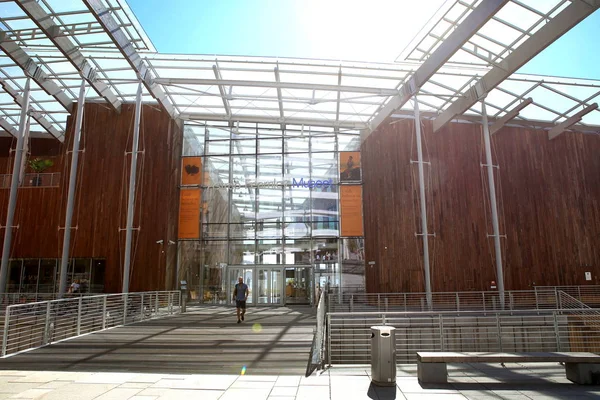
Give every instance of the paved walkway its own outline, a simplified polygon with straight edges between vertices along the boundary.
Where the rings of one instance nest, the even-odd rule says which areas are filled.
[[[188,307],[187,313],[171,317],[147,321],[79,337],[0,360],[0,370],[87,371],[118,372],[183,373],[239,374],[245,366],[247,374],[301,374],[305,372],[316,322],[314,310],[309,307],[280,308],[258,307],[249,308],[244,322],[238,325],[234,307]]]
[[[531,364],[527,367],[519,364],[507,364],[507,369],[497,365],[477,364],[478,369],[463,365],[449,368],[450,384],[424,388],[416,381],[416,366],[399,366],[396,387],[380,388],[370,384],[370,370],[356,368],[334,368],[322,374],[309,377],[285,375],[197,375],[85,372],[0,371],[0,399],[89,400],[171,400],[175,399],[226,400],[342,400],[365,399],[379,400],[406,399],[442,400],[467,399],[481,400],[486,399],[600,399],[600,386],[578,386],[567,381],[564,377],[564,368],[556,364]]]

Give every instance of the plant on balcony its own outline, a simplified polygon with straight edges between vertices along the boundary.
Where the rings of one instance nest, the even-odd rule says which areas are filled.
[[[48,159],[34,158],[36,159],[28,160],[28,164],[31,170],[33,170],[37,175],[32,180],[32,186],[41,186],[42,180],[39,174],[46,170],[48,168],[54,165],[53,161]]]

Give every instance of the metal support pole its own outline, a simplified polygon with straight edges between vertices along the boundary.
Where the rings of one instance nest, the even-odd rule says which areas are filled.
[[[140,320],[143,321],[144,319],[144,293],[142,293],[141,296],[141,301],[140,316]]]
[[[50,324],[51,308],[52,303],[53,302],[49,301],[47,302],[46,311],[45,326],[44,335],[44,339],[43,344],[47,344],[51,342],[50,328],[51,322]]]
[[[503,310],[505,305],[504,292],[504,283],[503,274],[502,255],[500,242],[499,221],[498,223],[497,203],[493,167],[492,155],[487,113],[484,101],[482,101],[482,108],[484,139],[488,178],[490,201],[492,216],[492,220],[496,261],[497,283],[500,301],[500,306]]]
[[[123,274],[123,282],[122,293],[129,293],[129,278],[130,272],[133,225],[136,182],[137,162],[137,158],[139,138],[139,134],[141,110],[142,88],[142,83],[140,82],[137,90],[135,110],[134,125],[133,140],[131,156],[131,166],[129,183],[128,206],[127,214],[126,237],[125,252]]]
[[[82,306],[82,297],[79,297],[78,306],[77,323],[77,327],[76,332],[78,337],[81,333],[81,326]]]
[[[414,107],[415,125],[417,149],[420,198],[421,226],[421,231],[423,242],[424,275],[425,279],[425,289],[428,309],[432,310],[432,299],[430,275],[428,240],[427,213],[426,206],[423,160],[422,151],[422,146],[419,108],[417,98],[415,95],[414,100]]]
[[[155,316],[159,315],[158,314],[159,308],[159,295],[158,290],[155,294]]]
[[[76,119],[72,151],[72,157],[70,173],[66,213],[64,231],[62,255],[60,269],[59,294],[59,299],[64,296],[66,289],[67,274],[69,254],[71,230],[72,219],[74,206],[77,173],[78,167],[79,150],[85,98],[86,80],[82,79],[79,93]]]
[[[102,320],[102,328],[103,330],[106,329],[107,310],[107,296],[105,296],[103,297]]]
[[[3,333],[2,348],[2,357],[6,356],[7,350],[8,333],[10,321],[10,314],[12,309],[9,305],[6,309],[5,313],[5,317]]]
[[[19,123],[19,128],[12,174],[8,208],[5,229],[2,257],[0,267],[0,293],[6,292],[6,284],[8,273],[9,260],[11,247],[12,234],[14,217],[16,207],[18,187],[20,175],[20,171],[23,154],[24,138],[27,121],[27,114],[29,110],[30,98],[30,78],[27,78],[22,98],[22,104]]]

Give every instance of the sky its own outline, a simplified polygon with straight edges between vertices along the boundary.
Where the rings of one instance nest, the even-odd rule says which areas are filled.
[[[352,61],[393,62],[411,40],[443,4],[443,0],[200,0],[127,0],[157,50],[162,53],[200,54],[310,58]],[[594,79],[600,78],[600,11],[598,10],[524,66],[519,72],[534,74]]]

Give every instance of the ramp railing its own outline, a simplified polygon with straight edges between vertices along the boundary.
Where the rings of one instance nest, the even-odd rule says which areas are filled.
[[[10,305],[6,307],[3,324],[2,357],[22,351],[50,344],[58,341],[117,326],[130,324],[153,318],[181,313],[181,299],[179,291],[157,291],[122,294],[112,294],[92,296],[85,296],[46,301]]]
[[[319,297],[316,320],[316,326],[310,352],[305,376],[308,377],[318,368],[322,368],[326,358],[325,354],[326,348],[325,344],[328,336],[326,320],[327,300],[326,292],[323,292]]]

